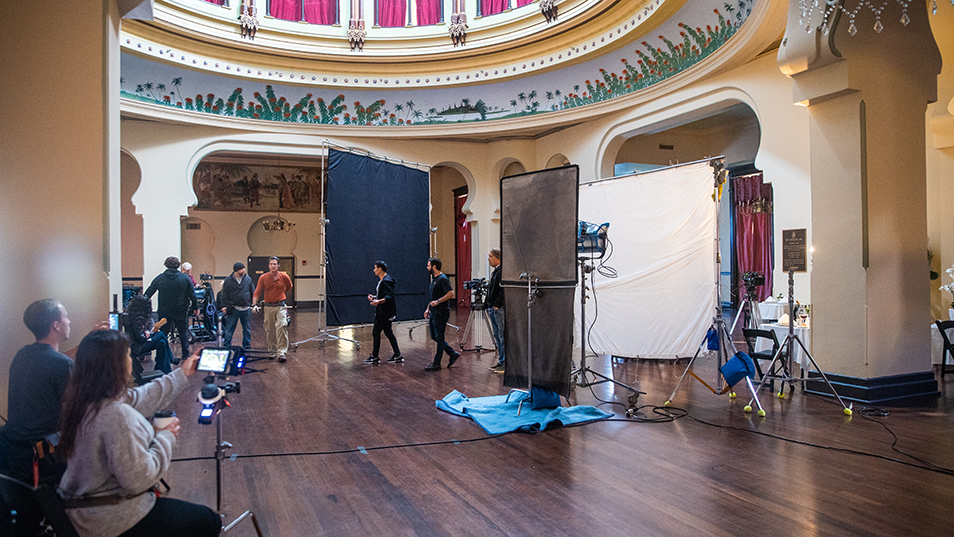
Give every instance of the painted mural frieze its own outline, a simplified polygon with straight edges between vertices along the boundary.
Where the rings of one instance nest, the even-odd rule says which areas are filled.
[[[261,120],[305,124],[379,126],[402,126],[472,122],[523,117],[594,104],[640,91],[690,68],[728,42],[750,15],[755,0],[742,0],[732,3],[703,0],[694,3],[685,20],[680,20],[681,11],[659,27],[657,36],[624,46],[615,51],[563,69],[499,83],[446,88],[402,90],[347,89],[320,86],[310,87],[267,84],[248,95],[242,87],[227,88],[226,84],[235,84],[235,79],[191,71],[128,54],[123,54],[122,75],[122,96],[127,99],[215,115]],[[700,5],[716,6],[701,14]]]

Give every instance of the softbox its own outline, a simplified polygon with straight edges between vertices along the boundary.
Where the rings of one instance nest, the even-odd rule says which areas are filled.
[[[564,396],[569,396],[572,353],[573,304],[576,282],[578,181],[579,171],[576,165],[505,177],[501,179],[501,282],[505,290],[505,340],[507,363],[503,386],[514,388],[528,388],[528,364],[532,362],[532,383]],[[533,280],[536,293],[528,312],[528,278]],[[532,329],[529,334],[533,357],[531,362],[528,355],[528,322]]]

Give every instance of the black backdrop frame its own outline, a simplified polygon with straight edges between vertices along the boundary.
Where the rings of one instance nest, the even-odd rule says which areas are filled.
[[[368,304],[367,295],[374,292],[377,280],[373,273],[373,263],[380,259],[388,263],[389,273],[396,281],[397,320],[420,319],[421,305],[425,303],[429,279],[425,268],[430,252],[430,166],[391,159],[352,148],[344,147],[325,141],[327,159],[322,240],[326,325],[339,327],[373,322],[374,308]]]

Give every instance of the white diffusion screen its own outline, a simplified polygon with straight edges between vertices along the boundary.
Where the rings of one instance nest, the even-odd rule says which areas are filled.
[[[629,357],[672,358],[693,355],[702,341],[716,311],[716,250],[717,206],[713,199],[713,169],[707,162],[581,185],[579,195],[579,219],[595,223],[610,222],[608,236],[612,244],[612,257],[605,263],[617,271],[618,278],[607,278],[594,271],[595,282],[586,304],[586,323],[589,334],[589,347],[598,353]],[[579,337],[580,300],[578,287],[576,298],[576,330]]]

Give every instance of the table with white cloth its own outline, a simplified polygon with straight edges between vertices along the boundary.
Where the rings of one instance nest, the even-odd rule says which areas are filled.
[[[789,314],[789,306],[787,302],[762,302],[758,304],[760,314],[760,318],[764,321],[776,321],[781,318],[783,314]]]
[[[784,342],[789,330],[788,325],[780,325],[777,323],[769,323],[760,325],[759,330],[773,330],[780,345],[784,346]],[[802,368],[807,368],[810,364],[808,356],[798,343],[793,341],[794,349],[794,361],[799,364]],[[794,332],[805,347],[810,349],[811,345],[810,334],[810,327],[802,325],[796,325]],[[756,338],[756,352],[767,351],[771,351],[772,345],[770,340],[763,338]]]
[[[936,365],[941,363],[943,352],[943,340],[938,329],[936,324],[932,323],[931,326],[932,358],[932,364]],[[954,341],[954,329],[950,329],[946,330],[949,340]],[[948,366],[954,366],[954,362],[949,354],[946,357]]]

